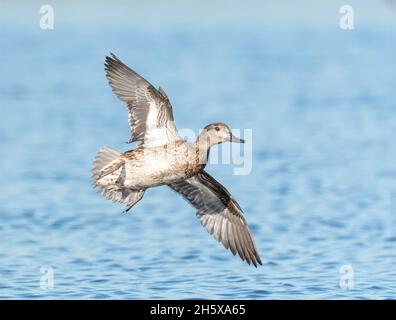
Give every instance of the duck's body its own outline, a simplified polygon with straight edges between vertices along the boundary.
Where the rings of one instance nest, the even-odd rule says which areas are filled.
[[[113,172],[98,180],[98,186],[105,187],[113,184],[118,180],[120,186],[128,189],[139,190],[172,183],[180,180],[187,179],[195,175],[204,168],[204,163],[199,157],[199,153],[196,145],[183,140],[178,141],[161,146],[147,148],[140,146],[135,149],[126,152],[122,154],[105,166],[102,170],[108,170]]]
[[[261,261],[252,236],[243,215],[242,209],[225,188],[212,177],[204,171],[208,158],[209,150],[213,145],[228,141],[243,143],[243,140],[236,138],[224,123],[216,123],[206,126],[195,142],[190,143],[182,139],[178,134],[173,120],[172,107],[166,94],[161,88],[155,89],[149,82],[125,65],[116,56],[106,57],[106,70],[110,85],[118,97],[127,104],[129,112],[129,121],[132,131],[132,136],[129,142],[140,141],[140,145],[133,149],[122,154],[108,147],[102,147],[94,160],[93,173],[94,186],[108,199],[126,204],[126,211],[130,210],[143,196],[146,189],[162,185],[166,185],[183,196],[187,200],[198,210],[197,215],[206,229],[219,241],[234,254],[238,253],[242,259],[257,266]]]

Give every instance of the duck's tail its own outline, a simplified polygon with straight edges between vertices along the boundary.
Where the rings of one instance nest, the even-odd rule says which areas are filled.
[[[115,150],[108,147],[104,146],[100,148],[93,162],[92,175],[93,183],[93,187],[99,191],[104,197],[115,202],[124,202],[124,200],[128,195],[126,191],[120,188],[120,186],[114,183],[118,179],[110,179],[109,173],[110,174],[120,168],[123,163],[115,161],[121,154]],[[110,163],[114,162],[114,164]]]
[[[125,179],[125,172],[124,161],[118,157],[122,154],[113,149],[105,146],[99,149],[99,151],[93,162],[92,175],[94,182],[93,186],[106,198],[114,202],[127,203],[126,212],[136,203],[141,199],[144,193],[144,190],[133,190],[122,187],[122,180]],[[120,174],[116,179],[106,179],[106,176],[109,176],[114,172],[121,168],[122,167]],[[117,180],[121,180],[119,184],[117,184]]]
[[[93,164],[92,173],[92,177],[96,183],[102,173],[102,169],[114,160],[116,160],[121,154],[115,150],[111,148],[104,146],[100,148],[100,149],[94,160]]]

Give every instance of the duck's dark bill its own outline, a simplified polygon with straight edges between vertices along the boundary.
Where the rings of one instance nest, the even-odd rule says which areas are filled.
[[[231,133],[230,136],[230,142],[240,143],[244,143],[246,142],[242,139],[238,138]]]

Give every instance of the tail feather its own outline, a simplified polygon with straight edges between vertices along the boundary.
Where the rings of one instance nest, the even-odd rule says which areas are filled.
[[[127,203],[127,204],[136,201],[140,197],[142,191],[138,190],[133,190],[124,188],[121,186],[113,183],[111,184],[106,184],[106,182],[102,181],[101,176],[103,176],[103,170],[110,163],[118,158],[121,154],[115,150],[105,146],[101,147],[97,155],[94,160],[93,164],[92,173],[92,177],[94,181],[94,187],[100,192],[102,196],[114,202]],[[115,163],[115,164],[104,170],[109,169],[110,171],[114,171],[118,169],[124,162],[120,162],[119,164]],[[125,175],[125,172],[121,171],[120,176]]]
[[[111,148],[104,146],[102,147],[101,147],[97,155],[94,160],[93,165],[92,174],[92,178],[96,181],[99,177],[101,170],[112,161],[118,158],[121,154],[115,150]]]

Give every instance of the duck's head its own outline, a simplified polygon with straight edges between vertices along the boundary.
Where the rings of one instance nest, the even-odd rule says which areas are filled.
[[[222,123],[214,123],[206,126],[203,130],[200,136],[200,140],[202,138],[211,146],[225,142],[230,141],[228,142],[244,143],[244,140],[236,137],[233,135],[230,129],[226,124]]]

